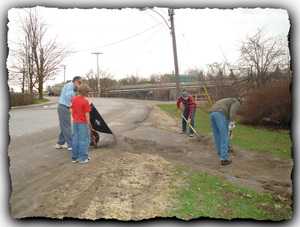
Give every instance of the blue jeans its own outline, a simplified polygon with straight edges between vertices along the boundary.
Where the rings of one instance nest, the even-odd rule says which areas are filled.
[[[217,151],[219,156],[222,160],[228,160],[228,148],[229,144],[228,127],[228,121],[226,117],[221,113],[223,112],[210,112],[210,120],[211,124]]]
[[[88,155],[88,148],[91,142],[90,128],[89,124],[85,123],[73,122],[73,130],[72,149],[72,158],[79,159],[79,162],[85,161],[87,159]]]
[[[65,106],[61,104],[58,104],[58,108],[57,108],[59,119],[60,130],[61,130],[57,143],[60,145],[64,145],[66,141],[68,147],[71,147],[72,145],[72,139],[71,120],[71,115],[69,109]]]
[[[184,116],[187,121],[188,119],[188,118],[190,111],[189,109],[184,108],[183,112],[183,116]],[[186,132],[187,124],[185,120],[183,118],[182,120],[182,132]],[[194,111],[192,116],[191,121],[190,123],[193,128],[194,128],[194,119],[196,111],[196,108],[194,108]],[[190,134],[194,134],[194,132],[190,127],[189,132],[190,130]]]

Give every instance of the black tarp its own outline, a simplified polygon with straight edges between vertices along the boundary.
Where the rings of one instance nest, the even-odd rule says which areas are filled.
[[[96,131],[109,134],[113,134],[109,127],[108,127],[106,123],[97,110],[95,106],[94,106],[92,102],[90,105],[91,109],[90,116],[90,121],[93,128]]]

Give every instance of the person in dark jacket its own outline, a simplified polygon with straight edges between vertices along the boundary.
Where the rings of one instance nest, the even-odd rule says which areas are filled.
[[[210,120],[214,137],[217,152],[221,160],[221,165],[226,165],[231,163],[232,161],[228,159],[228,153],[229,139],[228,129],[230,128],[231,130],[235,127],[234,122],[236,117],[236,113],[241,104],[241,99],[231,98],[226,98],[220,100],[213,105],[210,110]]]
[[[191,125],[194,129],[194,119],[196,111],[196,103],[194,100],[193,96],[189,95],[188,92],[184,91],[181,96],[178,97],[177,104],[178,113],[181,113],[180,104],[181,102],[184,106],[183,115],[188,122],[186,122],[183,118],[182,121],[182,129],[181,134],[185,134],[186,132],[187,123]],[[190,137],[192,137],[194,136],[194,132],[190,127]]]

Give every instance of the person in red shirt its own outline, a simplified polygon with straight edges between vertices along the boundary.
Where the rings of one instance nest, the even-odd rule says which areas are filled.
[[[194,119],[196,111],[196,103],[194,100],[193,96],[189,95],[187,91],[184,91],[181,96],[178,97],[177,104],[178,113],[181,113],[180,104],[182,103],[184,107],[183,114],[183,115],[188,122],[186,122],[183,118],[182,121],[182,129],[181,134],[185,134],[186,132],[187,123],[193,127],[194,129]],[[190,137],[192,137],[194,136],[194,132],[190,127]]]
[[[90,158],[88,156],[88,148],[90,144],[91,140],[90,129],[90,113],[91,109],[88,100],[84,98],[84,97],[90,90],[88,85],[83,83],[79,85],[77,92],[77,96],[73,97],[71,101],[70,111],[73,118],[73,127],[72,150],[72,162],[75,163],[77,162],[82,163],[90,162]]]

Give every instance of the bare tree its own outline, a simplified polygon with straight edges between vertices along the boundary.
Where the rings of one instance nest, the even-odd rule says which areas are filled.
[[[27,73],[29,78],[29,89],[31,93],[34,87],[38,90],[39,94],[39,98],[43,98],[43,85],[46,80],[50,79],[55,76],[61,66],[61,62],[70,54],[70,50],[65,46],[62,45],[57,42],[57,37],[48,37],[48,40],[46,35],[47,27],[45,23],[39,15],[36,8],[34,9],[24,9],[25,13],[25,18],[20,18],[21,20],[20,28],[25,38],[25,42],[20,42],[19,50],[17,51],[18,57],[23,59],[15,62],[18,63],[25,62],[26,64]],[[15,68],[21,68],[21,65],[17,66],[15,64]]]
[[[243,75],[247,78],[250,85],[253,89],[258,89],[271,79],[272,79],[272,72],[279,68],[281,69],[285,69],[289,67],[289,54],[287,42],[284,38],[279,36],[275,37],[267,38],[265,29],[258,29],[258,31],[253,37],[247,36],[245,40],[241,41],[240,54],[239,65],[239,69]]]
[[[195,68],[188,69],[187,72],[189,74],[197,76],[198,81],[202,84],[204,85],[206,84],[205,80],[206,80],[205,76],[204,71],[205,70],[201,69],[195,67]]]
[[[92,69],[90,69],[88,73],[87,72],[85,76],[86,76],[87,83],[89,86],[91,90],[91,91],[96,92],[98,89],[98,81],[97,77],[94,73]]]
[[[99,70],[100,81],[101,91],[102,93],[106,93],[109,88],[117,83],[113,78],[112,74],[107,71],[109,70]],[[94,73],[92,69],[90,69],[90,71],[86,74],[87,82],[92,91],[97,91],[98,87],[98,78],[96,74]]]

